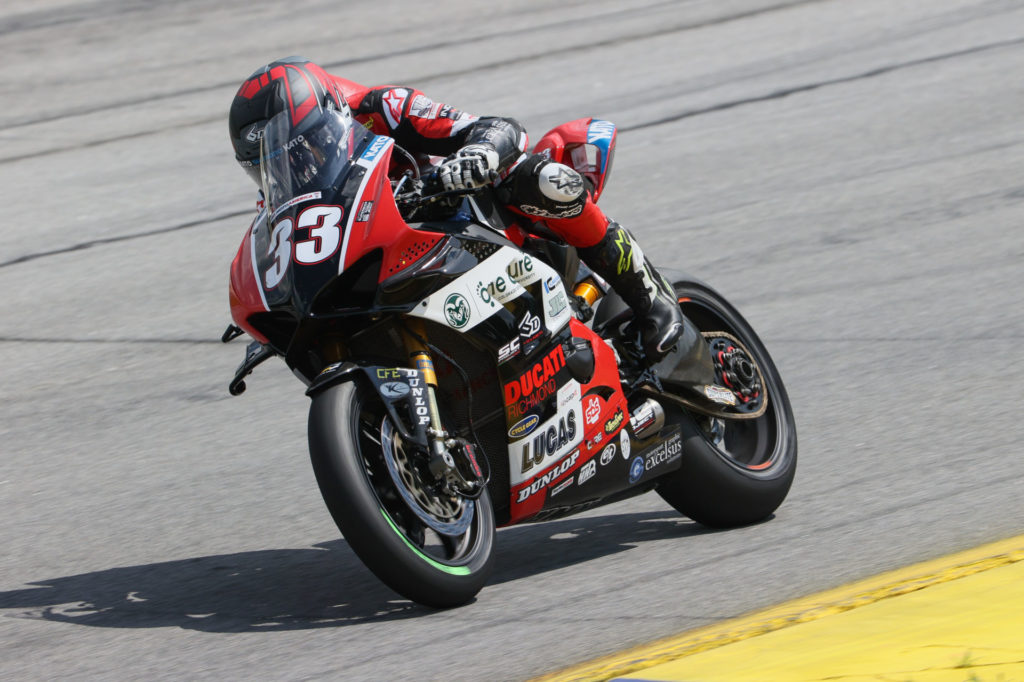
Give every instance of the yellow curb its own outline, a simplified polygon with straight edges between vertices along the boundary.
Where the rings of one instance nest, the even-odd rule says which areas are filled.
[[[742,617],[660,640],[537,678],[533,682],[559,682],[605,680],[666,663],[755,637],[851,610],[1000,567],[1011,565],[1024,560],[1024,536],[1019,536],[934,560],[899,569]]]

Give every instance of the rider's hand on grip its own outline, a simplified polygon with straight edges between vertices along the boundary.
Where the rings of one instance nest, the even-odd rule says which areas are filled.
[[[446,191],[472,189],[494,180],[499,163],[499,158],[497,152],[493,146],[486,144],[472,144],[464,147],[446,159],[438,169],[438,174]]]

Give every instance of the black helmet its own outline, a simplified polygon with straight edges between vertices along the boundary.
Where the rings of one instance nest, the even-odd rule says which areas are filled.
[[[274,116],[283,111],[289,112],[292,124],[296,125],[313,110],[326,107],[347,111],[348,106],[344,97],[328,74],[318,65],[302,57],[292,56],[272,62],[254,72],[241,86],[233,99],[229,114],[229,132],[237,161],[257,184],[261,184],[259,168],[260,144],[264,126]]]

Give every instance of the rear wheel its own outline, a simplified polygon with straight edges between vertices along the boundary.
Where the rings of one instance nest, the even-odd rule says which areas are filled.
[[[388,586],[411,600],[437,608],[457,606],[470,601],[484,585],[492,569],[495,528],[493,511],[486,489],[476,501],[444,493],[436,487],[417,453],[400,438],[375,391],[361,382],[351,381],[327,388],[312,398],[308,427],[311,460],[321,492],[335,522],[358,557]]]
[[[791,406],[779,373],[762,342],[747,322],[722,296],[706,285],[688,280],[677,280],[674,285],[683,313],[703,332],[724,332],[735,339],[745,350],[731,364],[745,373],[747,359],[759,369],[767,405],[762,414],[754,419],[721,419],[695,415],[681,423],[684,449],[682,468],[660,479],[657,491],[673,507],[698,522],[711,527],[730,527],[752,523],[770,516],[786,497],[795,474],[797,455],[796,428]]]

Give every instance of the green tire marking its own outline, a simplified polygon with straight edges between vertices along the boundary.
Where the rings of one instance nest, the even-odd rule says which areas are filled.
[[[419,549],[412,544],[396,526],[384,509],[380,509],[382,515],[389,525],[403,542],[416,554],[433,567],[444,572],[454,575],[467,575],[471,574],[471,570],[464,566],[448,566],[440,563],[426,555]]]

